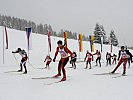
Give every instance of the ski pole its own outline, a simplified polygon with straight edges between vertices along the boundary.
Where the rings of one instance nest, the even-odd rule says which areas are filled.
[[[100,58],[103,60],[103,64],[105,62],[104,59]]]
[[[27,60],[28,63],[29,63],[30,66],[31,66],[32,68],[37,69],[29,62],[29,58],[25,59],[25,62]],[[27,59],[28,59],[28,60]]]
[[[19,64],[14,53],[13,54],[14,58],[16,62],[18,65],[19,67]]]
[[[28,60],[29,65],[35,69],[36,69],[29,61],[29,57]]]

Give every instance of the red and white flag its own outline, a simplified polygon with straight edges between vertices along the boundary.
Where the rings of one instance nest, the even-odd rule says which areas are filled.
[[[48,37],[49,49],[51,53],[51,40],[50,35],[50,31],[48,31]]]
[[[4,27],[6,39],[6,49],[8,49],[8,36],[6,26]]]

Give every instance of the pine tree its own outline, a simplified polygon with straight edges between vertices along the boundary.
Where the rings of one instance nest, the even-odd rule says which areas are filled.
[[[96,26],[94,32],[94,42],[97,43],[101,43],[101,39],[102,41],[103,44],[108,44],[108,39],[107,38],[106,33],[103,26],[98,23],[96,23]]]
[[[101,41],[100,40],[102,39],[100,39],[103,35],[103,33],[101,27],[97,22],[96,25],[94,32],[94,42],[96,43],[100,43]]]
[[[43,30],[43,26],[44,25],[41,24],[37,25],[37,33],[42,34],[44,34]]]
[[[102,34],[103,38],[103,44],[108,44],[108,40],[106,34],[106,33],[103,26],[101,25]]]
[[[111,30],[110,37],[112,40],[112,44],[115,46],[119,45],[118,44],[118,40],[115,34],[114,35],[114,30]]]
[[[51,26],[52,25],[48,25],[48,30],[50,31],[50,35],[54,36],[53,35],[53,30]]]

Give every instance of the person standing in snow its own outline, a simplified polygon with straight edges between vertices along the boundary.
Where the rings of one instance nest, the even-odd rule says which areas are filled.
[[[101,68],[101,61],[100,63],[101,59],[101,55],[100,51],[96,50],[96,53],[92,55],[97,55],[96,64],[97,67],[97,63],[99,60],[99,64]]]
[[[108,67],[108,64],[111,65],[111,56],[112,58],[111,53],[109,53],[107,52],[106,56],[106,60],[107,60],[106,64]]]
[[[28,58],[27,56],[27,52],[26,54],[25,50],[21,50],[21,48],[19,48],[15,51],[12,51],[12,53],[19,53],[20,54],[22,58],[20,64],[20,70],[18,70],[18,72],[22,72],[23,68],[22,67],[23,65],[25,70],[24,74],[27,74],[26,62]]]
[[[58,74],[54,76],[56,78],[60,76],[61,76],[61,69],[63,74],[63,79],[62,77],[61,81],[65,81],[66,79],[66,74],[65,67],[69,60],[68,52],[69,53],[71,58],[73,55],[73,53],[64,45],[63,44],[61,40],[60,40],[57,42],[58,46],[56,49],[55,55],[53,60],[55,63],[56,56],[58,55],[58,51],[60,53],[61,57],[61,58],[58,65]]]
[[[122,75],[125,75],[126,73],[126,65],[128,60],[128,56],[129,57],[127,53],[124,49],[124,46],[121,46],[121,50],[119,50],[118,59],[119,61],[117,65],[113,71],[111,72],[112,74],[115,73],[115,72],[122,63],[123,63],[123,71]]]
[[[90,68],[88,69],[91,69],[91,60],[93,60],[93,55],[90,53],[89,52],[87,49],[86,55],[84,60],[85,62],[86,61],[86,67],[85,69],[89,68],[88,67],[88,62],[90,64]],[[88,59],[87,58],[87,62],[86,59],[87,57]]]
[[[112,64],[114,64],[115,63],[116,65],[116,59],[117,55],[113,54],[113,60]]]
[[[72,64],[72,68],[76,69],[76,64],[75,64],[77,59],[77,55],[76,52],[73,52],[73,57],[72,55],[70,63]]]
[[[43,61],[46,62],[46,67],[44,67],[49,69],[49,65],[51,62],[52,61],[52,58],[50,57],[50,55],[47,55],[44,61]],[[47,61],[47,62],[46,61]]]

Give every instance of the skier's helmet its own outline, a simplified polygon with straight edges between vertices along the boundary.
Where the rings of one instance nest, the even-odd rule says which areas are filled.
[[[61,40],[60,39],[57,43],[57,44],[61,44],[62,45],[63,44]]]
[[[18,48],[18,51],[21,51],[21,48]]]
[[[124,46],[121,46],[121,49],[124,49]]]

